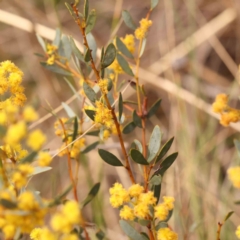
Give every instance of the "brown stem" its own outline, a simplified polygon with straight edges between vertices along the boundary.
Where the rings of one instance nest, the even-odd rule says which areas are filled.
[[[117,130],[118,135],[121,147],[124,157],[126,163],[125,167],[129,174],[130,180],[131,178],[132,183],[135,183],[134,177],[131,169],[128,157],[127,152],[125,148],[119,123],[118,122],[114,109],[112,108],[110,103],[108,99],[106,94],[103,95],[103,96],[109,110],[111,110],[112,117]],[[76,17],[76,21],[77,25],[78,25],[83,37],[83,41],[86,48],[90,50],[90,59],[91,67],[93,70],[95,74],[98,83],[101,78],[100,77],[99,71],[97,69],[93,60],[92,54],[87,41],[85,31],[85,27],[82,26],[81,21],[79,17],[78,10],[76,7],[77,6],[72,5],[73,10],[75,13]]]
[[[220,240],[220,235],[223,224],[223,223],[218,222],[218,228],[217,233],[216,240]]]
[[[73,191],[75,200],[78,201],[77,190],[75,181],[73,176],[71,163],[71,159],[69,150],[67,146],[68,146],[67,140],[67,136],[65,127],[63,122],[60,118],[59,121],[61,125],[64,132],[64,136],[66,140],[65,143],[67,152],[68,162],[68,168],[69,176],[71,180],[73,187]]]

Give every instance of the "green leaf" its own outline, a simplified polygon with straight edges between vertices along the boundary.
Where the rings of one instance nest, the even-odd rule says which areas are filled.
[[[85,31],[86,35],[87,34],[91,32],[95,25],[96,19],[96,10],[94,9],[93,8],[90,12],[89,17],[88,15],[87,23]]]
[[[160,149],[161,141],[161,131],[159,126],[157,124],[154,128],[152,133],[150,139],[148,146],[148,162],[150,162],[155,158],[158,153]]]
[[[108,92],[107,95],[108,100],[111,106],[114,104],[114,100],[113,93],[112,92]]]
[[[146,240],[146,238],[138,232],[136,231],[138,230],[134,230],[136,229],[132,227],[128,222],[124,220],[120,220],[119,222],[121,227],[124,232],[130,239],[135,240]]]
[[[82,206],[84,207],[85,206],[90,202],[91,202],[93,198],[97,195],[98,192],[100,187],[100,183],[96,183],[92,188],[88,194],[87,198],[82,202]]]
[[[61,31],[58,27],[56,30],[55,37],[52,43],[53,45],[59,47],[60,46],[61,36]]]
[[[88,146],[82,151],[80,152],[84,154],[85,154],[96,148],[96,147],[99,143],[99,141],[97,141],[93,143]]]
[[[224,222],[228,220],[234,212],[235,211],[230,211],[226,216],[224,219]]]
[[[94,90],[85,82],[83,84],[83,88],[84,92],[89,100],[93,103],[95,103],[97,99],[97,96]]]
[[[95,116],[96,112],[97,111],[86,109],[85,108],[85,112],[88,117],[92,120],[94,121]]]
[[[99,134],[99,130],[97,130],[95,131],[87,132],[86,135],[93,136],[98,136]]]
[[[147,226],[152,223],[151,222],[150,220],[142,219],[138,219],[138,223],[143,226]]]
[[[118,118],[120,122],[121,118],[123,110],[123,101],[121,91],[119,94],[118,107],[119,115]]]
[[[130,154],[133,161],[139,164],[144,165],[149,165],[149,164],[140,151],[139,151],[135,149],[131,149]]]
[[[158,4],[159,0],[151,0],[151,10],[153,10]]]
[[[74,118],[74,129],[72,139],[73,142],[77,137],[78,133],[78,120],[76,116]]]
[[[72,185],[70,185],[63,193],[56,197],[53,201],[48,204],[49,207],[52,207],[58,205],[62,203],[63,197],[64,199],[71,190],[72,189]]]
[[[53,168],[48,166],[44,167],[42,167],[36,166],[38,167],[34,167],[34,169],[33,173],[32,173],[28,176],[33,176],[44,172],[48,171],[52,169]]]
[[[157,231],[161,228],[168,228],[168,223],[166,222],[159,222],[155,227],[156,231]]]
[[[133,131],[136,127],[135,123],[134,122],[130,122],[123,128],[122,133],[124,134],[128,134]]]
[[[34,161],[37,154],[37,153],[38,152],[34,151],[32,152],[28,155],[22,159],[20,161],[21,164],[28,163],[30,163]]]
[[[125,23],[130,29],[135,30],[137,28],[136,25],[133,20],[130,14],[127,10],[123,10],[122,12],[122,16]]]
[[[150,179],[149,183],[151,183],[153,185],[160,185],[162,181],[162,176],[160,175],[155,175]]]
[[[72,50],[72,51],[80,61],[84,62],[84,56],[83,55],[78,48],[75,43],[73,38],[70,36],[70,38],[69,38]]]
[[[170,148],[173,142],[174,138],[173,136],[172,138],[167,141],[162,148],[158,156],[157,155],[156,163],[162,159],[168,151]]]
[[[49,65],[45,62],[40,62],[40,63],[44,68],[48,69],[48,70],[58,74],[69,76],[72,76],[72,73],[69,72],[63,69],[62,69],[56,65],[55,64],[51,65]]]
[[[133,120],[134,124],[140,128],[142,128],[142,120],[137,114],[135,109],[133,112]]]
[[[107,90],[110,91],[111,91],[113,84],[112,80],[108,78],[107,81],[108,79]]]
[[[114,60],[116,56],[116,49],[113,43],[110,43],[107,47],[105,52],[103,58],[101,65],[102,68],[105,68],[112,64],[112,63]]]
[[[3,198],[1,199],[0,200],[0,205],[1,205],[6,208],[9,209],[13,209],[17,208],[17,203],[9,201],[9,200]]]
[[[162,99],[158,99],[152,106],[148,112],[147,114],[147,118],[149,118],[156,113],[156,112],[160,106],[161,100]]]
[[[139,233],[146,239],[144,240],[149,240],[149,235],[148,237],[147,233],[143,232]]]
[[[65,35],[64,35],[61,40],[60,42],[60,46],[58,51],[60,56],[62,56],[68,59],[69,60],[71,56],[72,53],[72,49],[71,44],[68,37]]]
[[[117,60],[119,64],[125,73],[126,73],[131,76],[135,76],[134,75],[131,68],[130,67],[128,63],[124,58],[123,56],[117,53]]]
[[[45,53],[46,51],[46,46],[45,42],[41,36],[37,34],[36,35],[37,39],[39,43],[44,51]]]
[[[62,102],[62,105],[67,114],[69,118],[74,118],[76,115],[74,112],[66,103]]]
[[[66,2],[65,1],[65,6],[66,6],[70,14],[73,18],[75,21],[75,15],[73,10],[70,4]]]
[[[132,54],[128,49],[125,44],[121,41],[121,39],[117,37],[116,40],[116,44],[119,51],[124,55],[129,58],[133,58],[132,59],[134,58]]]
[[[103,240],[105,237],[105,233],[100,229],[96,232],[95,236],[96,236],[98,240]]]
[[[142,144],[140,142],[140,140],[139,142],[136,138],[134,141],[134,143],[137,147],[138,150],[140,150],[138,151],[142,153],[143,151]]]
[[[98,152],[101,158],[107,163],[113,166],[123,166],[123,164],[121,162],[116,156],[109,152],[103,149],[99,149]]]
[[[90,49],[87,49],[86,53],[85,51],[84,60],[85,62],[89,62],[91,59],[91,53]]]
[[[84,2],[84,14],[85,20],[87,23],[89,8],[89,2],[90,1],[86,0]]]
[[[161,184],[159,185],[153,185],[154,198],[155,196],[157,199],[156,203],[158,203],[160,198],[161,190]]]
[[[163,176],[163,175],[167,169],[171,166],[176,159],[178,155],[178,153],[176,152],[170,155],[161,163],[160,168],[160,169],[155,172],[154,175],[158,175],[159,174]]]

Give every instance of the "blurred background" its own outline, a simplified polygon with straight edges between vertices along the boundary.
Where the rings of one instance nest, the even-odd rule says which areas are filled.
[[[171,151],[179,151],[179,157],[164,177],[162,186],[162,195],[170,195],[176,198],[174,213],[169,225],[179,234],[179,239],[199,240],[216,239],[217,222],[222,222],[229,211],[233,210],[234,214],[223,227],[221,239],[236,239],[235,230],[240,221],[240,208],[233,202],[240,199],[239,191],[233,189],[225,173],[230,166],[235,166],[240,162],[232,140],[239,139],[240,125],[235,124],[227,128],[222,127],[210,109],[216,95],[222,92],[229,94],[231,99],[231,106],[239,108],[239,84],[238,65],[240,61],[240,2],[236,0],[162,0],[150,16],[153,23],[148,35],[146,48],[141,60],[140,80],[149,96],[149,107],[159,98],[162,98],[161,108],[148,124],[148,138],[155,124],[160,125],[163,135],[163,143],[175,135],[174,145]],[[66,8],[63,0],[6,1],[2,0],[0,4],[0,61],[11,60],[24,72],[24,88],[30,104],[38,104],[40,117],[44,117],[47,113],[44,108],[50,105],[54,109],[71,98],[72,92],[62,77],[46,70],[39,64],[40,60],[34,53],[43,53],[36,37],[36,33],[49,40],[53,39],[56,28],[60,28],[64,34],[71,35],[81,43],[81,33]],[[107,233],[108,239],[126,239],[118,225],[118,211],[113,210],[108,201],[108,190],[116,180],[128,187],[130,183],[124,170],[115,169],[102,162],[95,151],[85,157],[80,167],[78,188],[80,199],[84,199],[92,185],[98,181],[102,182],[99,195],[86,210],[84,214],[88,222],[93,222]],[[114,32],[120,37],[132,33],[121,20],[121,12],[125,9],[129,11],[136,23],[147,14],[151,1],[123,0],[89,0],[91,9],[95,7],[97,14],[97,21],[92,33],[99,48],[106,45]],[[65,158],[55,158],[52,171],[34,178],[31,185],[47,197],[53,197],[69,185]],[[48,136],[48,148],[55,151],[62,143],[54,134],[53,124],[55,120],[52,116],[36,126],[45,131]],[[106,142],[105,147],[122,157],[114,137]],[[140,132],[136,131],[124,139],[129,147],[132,140],[141,136]],[[134,89],[127,89],[123,96],[126,99],[133,99],[135,95]],[[81,110],[79,103],[75,99],[70,105],[77,113]],[[57,116],[66,116],[65,110],[60,110]],[[136,167],[135,174],[141,180],[141,175]],[[86,144],[93,141],[90,136]],[[78,8],[82,9],[83,3]]]

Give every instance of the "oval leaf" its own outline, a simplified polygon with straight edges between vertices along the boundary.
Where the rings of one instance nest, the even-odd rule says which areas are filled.
[[[121,220],[119,222],[122,229],[127,236],[133,240],[146,240],[146,238],[134,229],[127,221]]]
[[[124,58],[122,55],[118,54],[117,55],[117,60],[119,64],[125,73],[129,74],[130,76],[134,76],[134,75],[131,68],[130,67],[128,63]]]
[[[87,49],[86,53],[85,51],[84,60],[85,62],[89,62],[91,59],[91,50],[89,49]]]
[[[94,121],[95,116],[96,112],[97,111],[85,109],[85,112],[88,117],[92,120]]]
[[[141,152],[142,154],[143,150],[142,145],[140,142],[140,140],[139,142],[136,138],[134,141],[134,143],[137,147],[140,153]]]
[[[114,60],[116,56],[116,49],[113,43],[110,43],[107,47],[104,55],[103,58],[102,65],[101,63],[102,68],[105,68],[109,66]]]
[[[151,10],[153,10],[158,4],[159,0],[151,0]]]
[[[84,154],[85,154],[96,148],[96,147],[99,143],[99,141],[97,141],[93,143],[88,146],[82,151],[80,152]]]
[[[87,0],[85,0],[84,5],[84,14],[85,20],[87,23],[89,9],[89,1]]]
[[[30,163],[34,161],[37,154],[38,153],[34,151],[32,152],[28,155],[22,159],[20,161],[21,164],[28,163]]]
[[[117,37],[116,40],[116,44],[119,51],[124,55],[129,58],[133,58],[132,59],[134,58],[132,54],[128,49],[125,44],[121,41],[121,39]]]
[[[62,69],[56,65],[55,64],[51,65],[49,65],[45,62],[41,62],[40,64],[45,68],[48,69],[48,70],[58,74],[69,76],[72,76],[72,73],[67,71],[63,69]]]
[[[73,111],[66,103],[62,102],[62,105],[67,114],[69,118],[74,118],[76,115]]]
[[[82,206],[86,206],[89,202],[91,202],[93,198],[97,195],[98,192],[100,187],[100,183],[96,183],[92,188],[88,194],[87,198],[82,202]]]
[[[133,122],[128,123],[123,129],[122,132],[124,134],[128,134],[133,131],[136,127],[135,123]]]
[[[161,184],[159,185],[153,185],[154,198],[155,196],[157,199],[156,203],[158,203],[160,198],[161,190]]]
[[[142,153],[135,149],[131,149],[130,154],[133,161],[139,164],[144,165],[149,165],[149,164],[142,154]]]
[[[83,89],[85,94],[89,100],[93,103],[95,103],[97,99],[97,96],[94,90],[85,82],[83,84]]]
[[[87,21],[86,30],[85,28],[85,33],[87,34],[91,32],[95,25],[96,19],[96,10],[94,9],[92,9],[88,17]]]
[[[228,220],[234,212],[235,211],[230,211],[226,216],[224,219],[224,222]]]
[[[123,110],[123,101],[121,91],[119,94],[118,107],[119,115],[118,118],[120,122],[121,118]]]
[[[173,142],[174,138],[173,136],[170,140],[168,140],[162,148],[157,158],[156,163],[162,159],[168,151],[170,148]]]
[[[148,112],[147,114],[147,118],[149,118],[156,113],[156,112],[160,106],[161,100],[162,99],[158,99],[152,106]]]
[[[37,166],[39,167],[34,167],[34,172],[29,175],[30,176],[36,175],[50,170],[53,168],[48,166],[44,167],[41,167]]]
[[[156,156],[160,149],[161,141],[161,134],[160,127],[156,125],[154,128],[152,133],[150,139],[148,146],[148,162],[151,162]]]
[[[78,48],[75,43],[72,37],[70,37],[70,42],[72,50],[72,51],[80,61],[84,62],[84,56],[83,55]]]
[[[123,10],[125,11],[122,11],[122,16],[125,23],[130,29],[135,30],[137,28],[136,25],[133,20],[130,14],[127,10]]]
[[[176,159],[178,155],[178,153],[176,152],[170,155],[164,160],[160,166],[160,169],[155,172],[154,175],[158,175],[159,174],[163,176],[163,175],[167,169],[171,166]]]
[[[153,185],[160,185],[162,180],[162,176],[160,175],[155,175],[150,179],[149,183],[151,183]]]
[[[142,120],[137,114],[135,109],[133,112],[133,121],[137,127],[138,126],[140,128],[142,128]]]
[[[121,162],[116,156],[109,152],[103,149],[99,149],[98,152],[101,158],[107,163],[113,166],[123,166],[123,164]]]

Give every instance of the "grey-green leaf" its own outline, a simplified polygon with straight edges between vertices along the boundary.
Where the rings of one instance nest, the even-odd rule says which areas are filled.
[[[134,58],[132,54],[128,49],[125,44],[121,41],[121,39],[117,37],[116,40],[116,44],[119,51],[124,55],[129,58],[133,58],[132,59]]]
[[[67,114],[69,118],[72,118],[76,116],[76,115],[73,110],[68,106],[70,105],[65,104],[67,103],[62,102],[62,105]]]
[[[74,125],[73,123],[74,128],[73,132],[72,141],[73,141],[77,138],[78,132],[78,119],[76,115],[74,118]]]
[[[117,60],[119,64],[125,73],[126,73],[131,76],[135,76],[134,75],[131,68],[130,67],[128,63],[124,58],[122,55],[118,54],[117,55]]]
[[[126,221],[124,220],[120,220],[119,222],[121,227],[124,232],[130,239],[135,240],[146,240],[146,238],[142,235]]]
[[[140,151],[139,151],[135,149],[131,149],[130,154],[133,161],[139,164],[144,165],[149,165],[149,164],[145,158]]]
[[[116,156],[109,152],[103,149],[99,149],[98,152],[100,156],[104,161],[110,165],[118,167],[116,166],[123,166],[123,164],[121,162]]]
[[[123,110],[123,101],[121,91],[119,94],[118,107],[119,115],[118,118],[120,122],[121,118]]]
[[[158,4],[159,0],[151,0],[151,10],[153,10]]]
[[[87,34],[91,32],[95,25],[96,19],[96,11],[97,10],[93,9],[89,12],[91,13],[89,14],[86,27],[85,32]]]
[[[224,222],[228,220],[234,212],[235,211],[230,211],[226,216],[224,219]]]
[[[67,71],[63,69],[62,69],[56,65],[55,64],[51,65],[49,65],[45,62],[41,62],[40,64],[45,68],[48,69],[48,70],[53,72],[59,74],[67,76],[72,76],[72,73]]]
[[[93,103],[95,103],[97,99],[97,96],[94,90],[85,82],[83,84],[83,88],[84,92],[89,100]]]
[[[153,185],[160,185],[162,180],[162,176],[160,175],[155,175],[150,179],[149,183],[151,183]]]
[[[34,172],[29,175],[29,176],[33,176],[44,172],[48,171],[52,169],[53,168],[48,166],[44,167],[42,167],[36,166],[38,167],[34,167]]]
[[[80,152],[84,154],[85,154],[96,148],[96,147],[99,143],[99,141],[97,141],[93,143],[88,146],[82,151]]]
[[[162,99],[158,99],[152,106],[148,112],[147,114],[147,118],[149,118],[156,113],[156,112],[160,106],[161,100]]]
[[[34,161],[36,156],[37,156],[37,152],[35,151],[32,152],[28,155],[22,159],[20,161],[21,164],[28,163],[30,163]]]
[[[92,120],[94,121],[95,116],[96,112],[97,111],[86,109],[85,108],[85,112],[88,117]]]
[[[71,6],[69,3],[65,2],[65,4],[71,16],[75,19],[75,15]]]
[[[71,56],[72,52],[72,48],[68,37],[65,35],[64,35],[61,40],[60,42],[60,46],[58,52],[59,50],[59,55],[62,56],[66,57],[69,60]]]
[[[155,196],[157,199],[156,203],[158,203],[159,199],[160,199],[161,189],[161,184],[159,185],[153,185],[154,198]]]
[[[59,47],[61,39],[61,31],[58,27],[56,30],[55,37],[52,43],[53,45]]]
[[[156,160],[156,163],[162,159],[166,154],[170,148],[173,142],[174,138],[173,136],[172,138],[165,143],[160,152]]]
[[[41,36],[37,34],[36,35],[37,39],[39,43],[44,51],[45,53],[46,51],[46,46],[45,42]]]
[[[140,152],[142,153],[143,151],[142,145],[139,140],[135,139],[134,141],[134,145],[135,144],[139,151]]]
[[[72,51],[80,61],[84,62],[84,56],[83,55],[78,48],[75,43],[72,37],[68,38],[70,39],[70,43],[72,48]]]
[[[134,122],[129,122],[123,129],[123,131],[122,129],[123,134],[128,134],[133,131],[136,127],[136,126]]]
[[[154,128],[152,133],[150,139],[148,146],[148,162],[150,162],[155,158],[158,153],[160,149],[161,141],[161,131],[159,126],[157,124]]]
[[[102,63],[101,64],[102,68],[105,68],[109,66],[114,60],[116,56],[116,49],[113,43],[110,43],[107,47],[103,57]]]
[[[142,120],[137,114],[135,109],[133,112],[133,121],[137,127],[138,126],[140,128],[142,128]]]
[[[91,50],[91,54],[94,61],[96,59],[97,45],[94,37],[91,33],[91,32],[86,35],[86,36],[89,47]]]
[[[133,20],[130,14],[127,10],[123,10],[122,12],[122,16],[125,23],[130,29],[135,30],[137,28],[136,25]]]
[[[82,206],[86,206],[89,202],[91,202],[93,198],[97,195],[98,192],[100,187],[100,183],[96,183],[92,188],[88,194],[87,198],[82,202]]]

